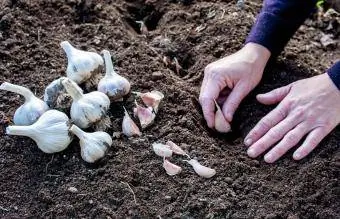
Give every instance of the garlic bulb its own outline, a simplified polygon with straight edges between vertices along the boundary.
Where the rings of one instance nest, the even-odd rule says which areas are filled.
[[[173,152],[170,148],[170,146],[159,143],[153,143],[152,146],[153,150],[158,156],[165,157],[171,157]]]
[[[106,73],[104,77],[101,79],[98,85],[98,91],[105,93],[108,96],[113,100],[115,101],[120,100],[126,95],[130,92],[130,85],[129,81],[125,78],[121,76],[114,71],[110,53],[106,50],[103,50],[104,57],[106,69]]]
[[[49,110],[42,115],[35,123],[29,126],[11,126],[7,127],[6,132],[9,135],[13,135],[26,136],[31,138],[35,141],[37,145],[43,152],[48,153],[54,153],[59,152],[67,148],[67,147],[71,142],[73,137],[69,132],[69,127],[70,123],[69,119],[66,114],[56,110]]]
[[[16,85],[6,82],[5,82],[0,85],[0,89],[20,94],[20,95],[24,96],[25,100],[24,104],[19,107],[15,112],[13,120],[15,125],[30,125],[37,121],[39,117],[49,109],[48,105],[43,101],[35,96],[30,90],[24,87]]]
[[[153,123],[156,116],[157,115],[153,112],[153,108],[152,107],[148,107],[146,108],[141,106],[135,101],[136,108],[135,106],[134,111],[135,116],[137,116],[140,122],[142,129],[143,129],[149,126]]]
[[[69,95],[61,82],[63,82],[61,81],[67,78],[65,77],[60,77],[49,84],[46,88],[44,94],[44,100],[49,107],[52,108],[64,109],[65,108],[70,108],[72,103],[72,99],[70,95]],[[83,92],[81,88],[78,86],[76,86],[75,82],[71,82],[75,84],[75,87],[80,91],[78,92]]]
[[[100,92],[96,91],[87,94],[83,94],[78,86],[69,79],[67,78],[61,81],[66,90],[70,95],[72,97],[73,101],[71,108],[71,113],[70,111],[71,118],[78,127],[83,128],[87,128],[97,123],[103,122],[106,117],[107,119],[107,112],[110,105],[110,101],[108,97],[104,94]]]
[[[167,141],[166,144],[168,146],[169,146],[173,153],[180,155],[187,156],[189,158],[191,157],[181,148],[176,144],[175,143],[171,141]]]
[[[231,129],[230,125],[226,120],[220,107],[215,100],[215,104],[217,109],[215,117],[215,128],[218,132],[223,133],[227,133],[231,131]]]
[[[145,93],[136,92],[132,92],[142,99],[145,105],[149,107],[152,107],[156,113],[157,113],[159,106],[159,105],[161,101],[164,97],[164,94],[158,91],[153,91]]]
[[[184,160],[187,162],[193,167],[195,172],[200,176],[204,177],[205,178],[209,178],[213,177],[216,173],[216,171],[215,170],[208,167],[206,167],[200,164],[197,160],[193,159],[189,160]]]
[[[125,135],[129,137],[136,136],[140,136],[143,134],[140,131],[138,127],[134,122],[129,115],[127,111],[124,106],[124,115],[125,113],[123,120],[122,126],[122,130]]]
[[[164,159],[163,162],[163,167],[166,171],[167,174],[171,176],[175,175],[181,172],[182,170],[182,168],[172,163],[166,159]]]
[[[100,159],[104,157],[106,153],[111,146],[113,142],[111,136],[105,132],[100,131],[92,133],[88,133],[83,131],[78,127],[74,125],[70,128],[71,132],[77,136],[80,140],[79,145],[80,143],[81,151],[81,156],[86,162],[93,163]]]
[[[80,84],[88,80],[94,76],[94,75],[99,73],[104,62],[102,57],[98,53],[84,51],[74,48],[68,41],[64,41],[60,43],[67,56],[68,62],[67,71],[67,77],[69,78],[78,84]]]

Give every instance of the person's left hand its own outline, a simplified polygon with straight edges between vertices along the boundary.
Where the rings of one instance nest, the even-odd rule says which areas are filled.
[[[307,135],[304,141],[293,154],[294,160],[300,160],[309,154],[321,141],[328,134],[340,123],[340,92],[326,73],[321,75],[306,79],[300,80],[265,94],[261,94],[257,96],[258,101],[267,105],[279,103],[277,107],[264,117],[258,123],[249,133],[245,139],[246,146],[250,146],[247,152],[250,157],[255,158],[271,148],[271,150],[264,155],[264,160],[268,163],[272,163],[276,161],[290,149],[298,144],[303,137]]]

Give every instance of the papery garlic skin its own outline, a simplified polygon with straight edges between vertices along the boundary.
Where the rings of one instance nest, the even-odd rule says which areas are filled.
[[[136,136],[141,136],[142,134],[138,127],[131,118],[124,106],[124,116],[122,124],[122,130],[123,134],[129,137]]]
[[[102,66],[104,62],[102,57],[98,54],[97,53],[84,51],[77,49],[71,45],[68,41],[64,41],[60,43],[60,44],[67,56],[68,62],[67,71],[66,69],[67,75],[68,79],[69,78],[78,84],[80,84],[86,81],[92,77],[93,75],[97,73],[96,71]]]
[[[193,167],[195,172],[200,176],[204,177],[205,178],[209,178],[213,177],[216,173],[216,171],[215,170],[205,166],[201,165],[197,160],[193,159],[190,160],[186,160],[186,162],[187,162]]]
[[[63,85],[67,91],[71,96],[73,100],[70,113],[71,118],[76,125],[81,128],[87,128],[96,123],[100,121],[107,116],[107,112],[110,106],[110,101],[108,97],[103,93],[96,91],[87,94],[83,94],[77,85],[73,83],[70,79],[67,78],[61,81]]]
[[[142,99],[145,105],[149,107],[152,107],[157,114],[158,110],[161,101],[164,97],[164,94],[158,91],[154,91],[156,90],[153,91],[144,93],[136,92],[132,92]]]
[[[81,151],[81,156],[83,160],[89,163],[93,163],[104,157],[108,150],[111,146],[113,142],[111,136],[105,132],[100,131],[91,133],[88,133],[83,131],[78,127],[74,125],[70,128],[71,132],[77,136],[80,140],[79,145],[80,143]]]
[[[166,171],[167,174],[171,176],[175,175],[181,172],[182,170],[182,168],[181,167],[176,165],[172,163],[166,159],[164,159],[163,162],[163,167]]]
[[[54,153],[62,151],[70,144],[73,138],[69,131],[70,121],[66,114],[56,110],[49,110],[42,115],[35,123],[29,126],[8,126],[6,129],[6,133],[9,135],[13,135],[26,136],[31,138],[35,141],[37,145],[43,152],[48,153]]]
[[[173,152],[170,148],[170,146],[159,143],[153,143],[152,146],[153,150],[158,156],[165,157],[171,157],[173,153]]]
[[[106,73],[104,77],[99,81],[98,87],[98,91],[105,93],[108,96],[113,100],[116,101],[121,99],[130,92],[131,85],[127,79],[121,76],[114,70],[111,58],[111,56],[108,50],[103,50],[104,57],[106,69]]]
[[[14,115],[13,120],[15,125],[30,125],[36,122],[42,114],[46,112],[49,108],[47,104],[43,101],[35,96],[29,89],[21,86],[12,84],[7,82],[5,82],[0,85],[0,89],[16,93],[21,95],[24,96],[25,100],[24,104],[19,107],[16,111]]]
[[[190,156],[181,148],[176,144],[175,143],[171,141],[167,141],[166,144],[167,145],[168,145],[173,152],[174,153],[180,155],[186,156],[190,158]]]
[[[215,100],[215,105],[217,109],[215,116],[215,128],[218,132],[223,133],[227,133],[231,131],[231,127],[229,123],[226,120],[220,107]]]
[[[152,107],[148,107],[146,108],[141,106],[135,101],[136,108],[135,106],[134,111],[135,116],[137,116],[140,122],[142,129],[146,128],[152,124],[153,124],[154,120],[156,116],[156,115],[154,112]]]
[[[57,109],[64,108],[70,108],[72,103],[72,101],[71,97],[67,92],[62,83],[62,80],[66,79],[66,77],[61,77],[51,82],[46,88],[44,94],[44,100],[47,105],[51,108],[59,108]],[[75,86],[79,91],[79,92],[83,93],[83,91],[79,86]],[[71,81],[74,83],[76,82]]]

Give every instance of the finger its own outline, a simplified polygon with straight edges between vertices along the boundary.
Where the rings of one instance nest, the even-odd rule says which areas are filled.
[[[245,97],[248,93],[244,86],[241,85],[243,84],[238,83],[231,91],[231,92],[227,98],[225,103],[223,105],[222,110],[225,117],[229,122],[231,122],[234,114],[241,102]]]
[[[248,156],[254,158],[258,156],[264,152],[268,149],[274,144],[280,140],[291,130],[297,125],[301,122],[301,116],[299,119],[299,115],[294,115],[290,116],[280,122],[272,128],[262,137],[257,141],[249,148],[247,152]]]
[[[331,131],[324,128],[326,127],[320,127],[313,130],[313,131],[309,133],[303,144],[295,151],[293,155],[293,159],[298,160],[300,160],[305,157],[318,146],[318,145],[322,140],[322,139]]]
[[[199,100],[201,105],[205,120],[207,121],[207,125],[211,128],[215,127],[214,126],[215,110],[215,105],[214,100],[218,97],[220,90],[219,86],[210,79],[208,78],[204,84],[202,85]]]
[[[282,140],[267,153],[264,157],[265,162],[270,163],[272,163],[276,161],[281,157],[289,150],[293,147],[297,145],[302,138],[306,135],[310,128],[306,123],[300,123],[300,124],[286,134]]]
[[[281,121],[286,117],[288,112],[286,107],[283,106],[283,104],[279,104],[278,106],[263,118],[259,121],[256,125],[249,133],[246,137],[244,142],[246,146],[249,146],[255,142],[259,139],[273,127]]]
[[[275,104],[281,101],[286,97],[290,90],[292,86],[292,84],[289,85],[275,89],[269,92],[264,94],[260,94],[256,97],[259,102],[263,104],[268,105]]]

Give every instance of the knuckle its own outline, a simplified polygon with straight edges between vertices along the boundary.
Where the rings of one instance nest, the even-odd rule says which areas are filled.
[[[287,143],[290,144],[294,144],[298,142],[300,140],[298,135],[294,133],[288,133],[285,138],[286,138]]]
[[[265,119],[263,119],[263,120],[259,122],[259,129],[262,130],[267,130],[271,128],[271,124],[269,120]]]
[[[268,133],[269,137],[275,139],[277,139],[281,137],[280,131],[277,129],[275,128],[273,128],[269,130]]]
[[[297,117],[301,117],[305,114],[305,110],[301,107],[298,107],[295,111],[295,116]]]

